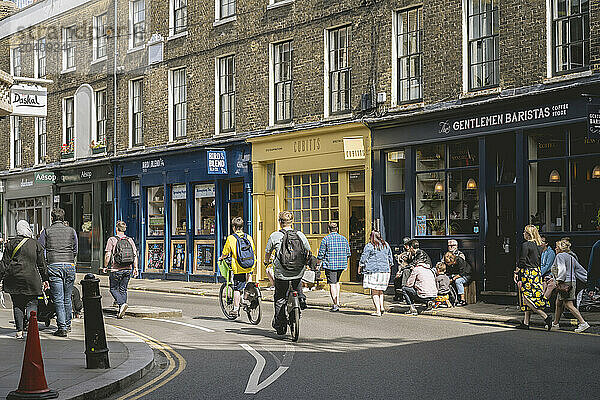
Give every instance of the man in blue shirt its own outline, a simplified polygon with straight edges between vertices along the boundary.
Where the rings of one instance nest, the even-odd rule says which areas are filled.
[[[342,273],[348,266],[348,259],[351,255],[350,249],[348,241],[345,237],[338,233],[339,228],[337,222],[330,222],[328,225],[328,235],[323,238],[320,245],[318,255],[318,264],[324,268],[330,290],[333,305],[330,311],[335,312],[339,311],[339,303],[340,285],[339,280]]]
[[[541,238],[543,251],[541,255],[541,271],[542,277],[549,274],[553,263],[555,258],[555,253],[553,249],[548,245],[546,237],[542,235]]]

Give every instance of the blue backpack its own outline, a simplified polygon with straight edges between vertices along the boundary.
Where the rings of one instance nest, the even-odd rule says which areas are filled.
[[[246,235],[240,236],[234,233],[233,235],[236,239],[237,246],[236,251],[236,255],[237,261],[241,268],[246,269],[254,268],[253,267],[255,263],[255,256],[253,248],[251,243],[248,239]]]

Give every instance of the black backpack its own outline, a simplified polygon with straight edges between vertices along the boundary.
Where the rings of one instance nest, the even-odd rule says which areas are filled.
[[[307,260],[307,255],[308,253],[297,231],[291,230],[281,230],[280,232],[284,234],[281,244],[279,255],[279,260],[283,269],[292,272],[297,272],[299,273],[306,264]]]
[[[255,263],[255,256],[254,251],[252,245],[245,234],[241,236],[234,234],[233,235],[236,239],[236,258],[239,265],[241,267],[244,269],[249,269],[253,267]]]
[[[117,243],[113,251],[113,259],[116,266],[121,268],[130,266],[133,264],[135,257],[135,253],[133,248],[127,236],[119,237],[117,236]]]

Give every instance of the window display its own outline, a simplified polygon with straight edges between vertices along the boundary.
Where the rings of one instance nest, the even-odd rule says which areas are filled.
[[[148,236],[164,236],[165,232],[165,215],[164,194],[164,190],[162,186],[158,187],[151,187],[147,189],[148,199]]]
[[[162,273],[164,270],[164,259],[165,251],[164,242],[161,240],[146,240],[146,272]]]
[[[186,240],[171,240],[171,255],[170,272],[175,273],[185,273],[187,264],[186,249]]]
[[[405,154],[404,150],[399,150],[385,153],[385,159],[386,171],[385,175],[386,187],[386,192],[399,192],[405,190],[404,175],[405,177]]]
[[[174,185],[172,188],[172,202],[171,217],[172,215],[171,227],[172,235],[177,236],[181,236],[186,234],[187,226],[187,218],[186,195],[187,197],[186,189],[186,185]]]
[[[365,191],[365,170],[359,171],[352,171],[348,172],[349,186],[349,193],[361,193]]]
[[[203,184],[201,185],[195,185],[195,235],[215,235],[215,188],[214,184]]]

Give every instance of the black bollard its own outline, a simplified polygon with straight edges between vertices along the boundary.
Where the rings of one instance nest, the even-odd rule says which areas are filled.
[[[103,318],[99,281],[93,274],[87,274],[81,282],[82,288],[82,297],[84,308],[84,320],[86,352],[86,368],[91,369],[105,369],[110,368],[104,323]]]

